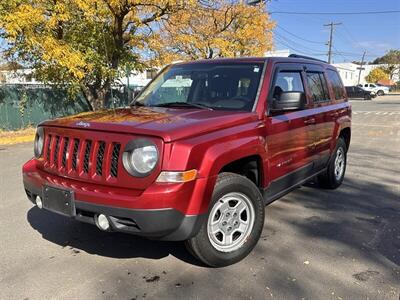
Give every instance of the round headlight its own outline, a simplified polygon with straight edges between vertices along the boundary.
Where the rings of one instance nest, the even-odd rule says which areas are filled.
[[[152,142],[148,140],[144,139],[138,139],[128,143],[125,148],[123,155],[123,164],[125,169],[132,175],[138,177],[144,177],[149,175],[153,170],[155,168],[158,161],[158,150],[156,145]]]
[[[42,155],[44,143],[44,131],[42,127],[38,127],[36,131],[36,133],[34,143],[34,154],[36,158],[38,158]]]

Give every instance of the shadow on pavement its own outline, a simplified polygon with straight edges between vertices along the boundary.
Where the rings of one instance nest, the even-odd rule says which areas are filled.
[[[324,240],[331,240],[361,251],[363,256],[375,262],[385,262],[378,256],[382,256],[396,265],[400,267],[400,195],[389,189],[387,185],[383,185],[376,183],[358,181],[351,179],[345,179],[344,184],[335,191],[323,190],[316,192],[312,185],[299,189],[294,195],[297,203],[301,204],[316,215],[302,220],[289,221],[307,236]]]
[[[135,258],[139,257],[151,259],[160,259],[170,255],[193,265],[202,266],[197,260],[193,258],[187,250],[182,242],[172,242],[154,241],[128,234],[103,232],[99,230],[96,226],[84,223],[43,210],[41,210],[35,206],[30,209],[27,214],[27,219],[31,226],[41,234],[44,239],[61,246],[70,248],[73,252],[77,253],[81,250],[91,254],[114,258]]]

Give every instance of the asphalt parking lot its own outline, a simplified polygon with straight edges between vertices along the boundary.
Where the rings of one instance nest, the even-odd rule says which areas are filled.
[[[372,101],[353,100],[353,130],[346,177],[343,185],[336,191],[321,190],[310,184],[295,191],[267,207],[265,225],[262,237],[254,251],[243,262],[221,269],[210,269],[200,265],[187,253],[182,243],[152,241],[124,234],[101,233],[96,227],[48,213],[32,206],[25,196],[21,181],[21,165],[32,156],[32,144],[22,144],[14,146],[0,146],[0,272],[0,299],[152,299],[156,298],[203,299],[389,299],[399,299],[400,285],[400,95],[381,97]]]

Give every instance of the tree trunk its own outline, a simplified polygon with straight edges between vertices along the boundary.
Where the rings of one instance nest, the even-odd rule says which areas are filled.
[[[106,83],[100,87],[98,86],[92,86],[88,87],[86,86],[82,86],[82,91],[84,95],[89,106],[90,110],[95,111],[100,110],[105,108],[106,100],[106,95],[109,88],[109,85],[110,84]]]

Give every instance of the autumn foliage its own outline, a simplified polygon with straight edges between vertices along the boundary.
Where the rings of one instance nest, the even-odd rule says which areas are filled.
[[[389,78],[389,76],[387,72],[382,68],[376,68],[372,70],[371,71],[365,78],[367,82],[370,82],[375,83],[381,80],[388,80]]]
[[[0,36],[6,40],[8,45],[5,55],[8,59],[35,70],[35,77],[45,82],[65,86],[72,95],[82,91],[94,111],[104,107],[106,94],[110,90],[110,86],[128,70],[139,70],[155,65],[159,66],[177,59],[190,59],[257,55],[261,55],[272,46],[271,30],[273,25],[265,11],[264,3],[254,6],[245,5],[242,1],[148,0],[0,0]]]
[[[269,19],[264,2],[254,6],[246,5],[243,1],[238,2],[218,1],[199,1],[192,4],[172,15],[163,23],[162,29],[151,38],[149,49],[153,50],[155,60],[160,64],[168,63],[174,60],[210,59],[220,57],[263,56],[266,50],[272,50],[272,30],[275,24]]]

